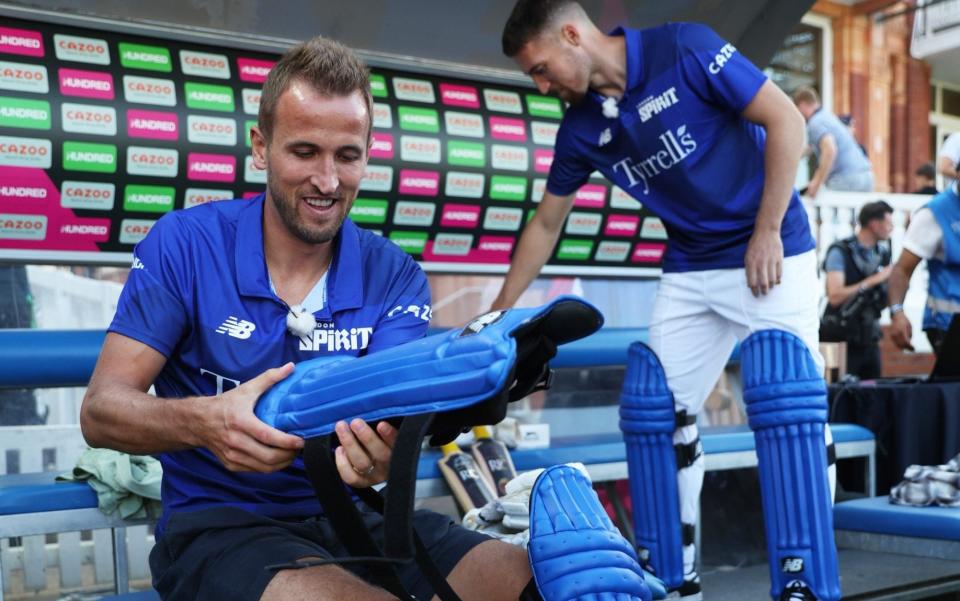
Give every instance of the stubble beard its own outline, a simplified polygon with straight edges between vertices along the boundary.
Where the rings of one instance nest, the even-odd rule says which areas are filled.
[[[334,223],[318,227],[312,227],[301,220],[299,214],[299,204],[295,191],[290,198],[282,194],[278,186],[268,170],[268,178],[267,187],[276,209],[284,225],[290,233],[303,242],[310,244],[321,244],[329,242],[335,238],[341,227],[346,215],[341,212]],[[342,198],[338,198],[335,203],[345,202]]]

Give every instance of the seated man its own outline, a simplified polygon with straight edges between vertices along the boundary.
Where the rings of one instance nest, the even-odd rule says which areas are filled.
[[[332,354],[355,356],[372,353],[424,336],[430,317],[430,297],[426,277],[413,260],[386,239],[359,229],[347,217],[364,173],[371,141],[371,99],[366,68],[349,50],[331,40],[316,38],[294,47],[274,66],[263,88],[258,125],[251,130],[254,163],[267,171],[267,191],[259,198],[214,203],[165,215],[136,249],[133,265],[81,410],[81,427],[89,444],[139,454],[157,454],[163,466],[163,514],[157,526],[157,543],[151,554],[152,582],[164,600],[387,599],[395,597],[365,581],[370,571],[359,562],[270,572],[268,565],[347,555],[322,512],[298,456],[304,441],[259,421],[252,410],[261,394],[291,373],[294,362]],[[441,514],[419,511],[414,522],[437,566],[464,599],[516,600],[532,577],[524,550],[463,529]],[[335,459],[341,480],[354,487],[370,487],[386,478],[397,431],[383,421],[373,429],[360,419],[335,425],[340,444]],[[414,563],[398,569],[405,588],[421,600],[435,594]],[[364,521],[375,538],[382,532],[382,517],[367,511]],[[158,395],[146,394],[152,384]]]

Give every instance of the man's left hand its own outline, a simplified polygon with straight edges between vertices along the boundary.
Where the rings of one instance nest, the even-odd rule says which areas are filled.
[[[745,256],[745,267],[748,285],[755,296],[765,294],[781,281],[783,262],[783,246],[779,229],[762,230],[756,229],[750,239]]]
[[[355,488],[365,488],[385,481],[388,475],[392,450],[397,438],[397,430],[385,421],[379,422],[375,429],[361,419],[354,419],[348,425],[346,421],[337,422],[335,429],[340,443],[335,452],[335,459],[339,474],[343,482]]]

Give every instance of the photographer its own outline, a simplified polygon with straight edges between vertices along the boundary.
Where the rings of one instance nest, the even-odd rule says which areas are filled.
[[[860,227],[856,235],[834,242],[828,250],[823,268],[827,272],[826,285],[828,303],[821,321],[821,342],[847,342],[847,372],[864,380],[881,376],[881,362],[878,342],[881,336],[879,324],[880,314],[887,302],[887,280],[890,274],[891,255],[888,240],[893,229],[892,207],[883,200],[863,205],[858,218]]]

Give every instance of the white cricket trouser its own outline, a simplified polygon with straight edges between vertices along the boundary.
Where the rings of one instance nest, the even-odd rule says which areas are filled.
[[[724,269],[662,274],[650,326],[650,346],[661,362],[678,411],[685,410],[688,415],[698,415],[728,361],[736,343],[757,330],[778,329],[793,333],[805,342],[822,373],[823,359],[819,351],[819,289],[816,254],[813,250],[784,259],[781,284],[775,286],[765,295],[755,297],[748,286],[744,268]],[[682,523],[696,523],[704,472],[704,459],[702,455],[692,466],[677,473]],[[674,436],[674,444],[690,443],[698,437],[697,425],[679,427]],[[695,550],[693,545],[684,546],[684,570],[688,575],[694,568]]]

